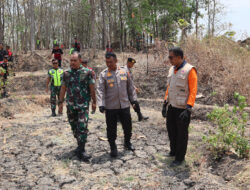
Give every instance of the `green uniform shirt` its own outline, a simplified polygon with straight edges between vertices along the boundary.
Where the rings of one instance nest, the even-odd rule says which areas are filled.
[[[91,84],[95,84],[95,81],[93,77],[92,72],[88,69],[81,66],[78,70],[71,69],[65,72],[63,76],[63,80],[62,85],[65,85],[67,89],[67,94],[66,99],[67,107],[70,109],[86,109],[88,108],[90,99],[91,99],[89,91],[89,85]]]

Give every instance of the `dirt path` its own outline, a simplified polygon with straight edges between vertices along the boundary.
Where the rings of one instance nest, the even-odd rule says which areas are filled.
[[[133,122],[133,134],[132,141],[136,148],[135,153],[128,152],[123,150],[123,134],[120,125],[118,132],[118,138],[117,142],[120,156],[116,159],[111,159],[109,155],[109,148],[108,143],[105,139],[106,135],[105,128],[104,116],[99,113],[92,115],[89,124],[89,135],[87,147],[88,152],[92,154],[92,158],[90,163],[85,163],[78,160],[74,153],[76,147],[76,143],[71,132],[65,113],[63,117],[50,118],[50,111],[48,107],[37,112],[19,114],[15,115],[15,119],[3,121],[0,131],[0,142],[1,146],[0,151],[0,190],[15,189],[39,189],[43,190],[56,189],[163,189],[234,189],[234,187],[227,185],[223,178],[212,174],[204,166],[201,160],[202,156],[194,152],[195,146],[199,146],[200,137],[199,136],[206,124],[201,122],[192,122],[191,127],[190,144],[186,162],[183,166],[175,168],[170,168],[169,164],[173,159],[166,157],[168,150],[168,141],[164,121],[161,117],[159,112],[146,108],[142,109],[146,115],[150,115],[150,121],[140,123],[136,121],[136,116],[132,112]]]
[[[149,121],[139,123],[134,112],[132,110],[133,126],[132,142],[137,150],[133,153],[123,150],[123,134],[120,124],[118,128],[118,137],[117,142],[120,156],[116,159],[111,159],[109,155],[109,147],[106,138],[106,126],[104,116],[98,112],[91,116],[89,123],[89,135],[86,149],[92,156],[90,163],[85,163],[78,160],[74,153],[76,143],[67,120],[65,109],[63,117],[50,118],[49,95],[45,93],[45,84],[49,62],[45,59],[51,52],[45,51],[37,55],[29,55],[19,60],[19,71],[14,78],[10,78],[10,87],[9,91],[11,96],[7,99],[0,100],[0,190],[46,190],[63,189],[68,190],[81,189],[85,190],[94,189],[134,189],[138,190],[145,189],[169,189],[173,190],[192,189],[222,189],[250,189],[249,175],[250,165],[249,160],[242,160],[230,154],[217,163],[210,162],[208,151],[201,138],[213,127],[208,123],[197,120],[205,118],[208,111],[211,107],[205,109],[195,108],[189,131],[189,142],[186,161],[182,166],[174,168],[169,167],[173,159],[166,156],[169,150],[169,143],[165,123],[160,112],[162,101],[156,98],[163,97],[165,86],[165,75],[163,70],[163,78],[156,79],[154,74],[145,77],[142,72],[134,72],[138,75],[136,79],[141,88],[145,90],[139,100],[144,114],[150,117]],[[93,66],[98,72],[103,69],[103,55],[101,53]],[[124,62],[126,58],[122,56]],[[67,62],[63,65],[68,66]]]

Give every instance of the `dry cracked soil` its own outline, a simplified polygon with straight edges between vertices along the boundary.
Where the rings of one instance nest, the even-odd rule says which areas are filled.
[[[97,111],[94,115],[90,113],[88,142],[86,148],[92,157],[89,163],[81,162],[75,154],[76,143],[67,120],[65,107],[63,116],[51,117],[49,105],[49,95],[45,94],[43,86],[47,71],[41,68],[35,72],[29,72],[25,70],[16,73],[16,82],[10,81],[13,87],[10,91],[11,96],[7,99],[0,99],[0,190],[49,190],[64,189],[68,190],[79,189],[83,190],[96,189],[139,189],[169,189],[174,190],[195,189],[218,189],[222,190],[235,189],[250,189],[249,174],[249,160],[240,159],[233,154],[226,155],[220,162],[215,164],[210,158],[202,138],[213,126],[199,117],[197,111],[189,127],[189,144],[185,163],[178,167],[170,167],[173,158],[168,157],[169,145],[165,123],[161,115],[159,100],[140,98],[143,114],[150,117],[149,121],[138,122],[136,115],[132,109],[133,131],[132,142],[136,149],[134,153],[123,149],[123,132],[120,124],[118,124],[118,136],[117,140],[119,155],[115,160],[109,156],[109,148],[106,136],[106,127],[104,115]],[[38,88],[32,91],[34,87]]]

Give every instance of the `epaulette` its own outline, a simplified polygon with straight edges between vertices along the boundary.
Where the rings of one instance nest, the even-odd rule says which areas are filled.
[[[108,72],[108,68],[104,69],[101,73],[105,73]]]

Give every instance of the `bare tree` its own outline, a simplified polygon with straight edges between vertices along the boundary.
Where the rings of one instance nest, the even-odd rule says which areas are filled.
[[[34,5],[34,0],[30,0],[29,3],[30,1],[30,8],[29,6],[30,12],[29,10],[30,14],[30,24],[31,22],[30,27],[30,42],[31,46],[30,48],[33,52],[35,49],[35,20]]]

